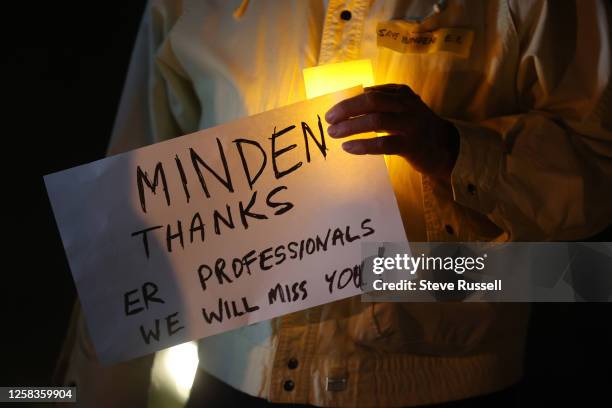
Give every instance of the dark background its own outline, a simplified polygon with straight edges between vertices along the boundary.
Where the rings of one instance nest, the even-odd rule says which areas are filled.
[[[1,335],[0,385],[49,385],[66,330],[75,295],[75,290],[42,179],[43,175],[102,158],[110,135],[131,51],[145,1],[99,2],[42,2],[17,10],[3,8],[3,48],[0,52],[3,86],[2,122],[9,125],[2,128],[2,192],[4,236],[0,277],[4,314]],[[612,310],[608,304],[535,304],[533,310],[527,347],[527,373],[520,390],[522,405],[575,402],[585,406],[608,405],[612,399],[612,332]],[[609,230],[594,239],[612,241]]]

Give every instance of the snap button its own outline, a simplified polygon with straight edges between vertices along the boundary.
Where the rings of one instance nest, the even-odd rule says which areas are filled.
[[[295,358],[290,358],[287,365],[289,369],[295,369],[297,368],[299,363],[297,359]]]
[[[346,389],[347,378],[336,378],[326,377],[326,391],[333,391],[331,392],[342,391]]]
[[[295,385],[293,381],[291,380],[286,380],[283,385],[283,387],[285,391],[291,391],[294,389]]]
[[[454,230],[452,226],[448,224],[444,226],[446,231],[449,235],[453,235],[454,234]]]
[[[476,186],[474,184],[470,183],[467,186],[467,191],[472,195],[474,195],[476,192]]]
[[[340,18],[345,21],[349,21],[352,17],[352,13],[348,10],[343,10],[340,15]]]

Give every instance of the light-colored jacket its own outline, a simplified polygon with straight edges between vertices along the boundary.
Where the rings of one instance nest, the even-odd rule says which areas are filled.
[[[240,2],[155,0],[149,4],[137,41],[111,143],[111,155],[304,99],[303,67],[360,58],[372,58],[377,83],[406,83],[439,115],[454,122],[460,132],[460,151],[449,188],[417,173],[401,158],[389,156],[387,163],[409,239],[419,241],[526,240],[568,240],[589,237],[612,222],[612,125],[610,5],[603,1],[449,0],[447,8],[418,27],[419,32],[450,27],[472,29],[475,37],[468,58],[445,52],[422,54],[402,53],[376,45],[377,23],[429,12],[430,1],[329,0],[327,6],[320,0],[253,0],[238,20],[231,15]],[[248,329],[230,333],[222,341],[232,353],[223,353],[224,368],[210,356],[220,353],[213,342],[202,342],[202,367],[240,390],[278,402],[308,403],[323,406],[407,406],[459,399],[499,390],[517,381],[521,376],[523,343],[528,312],[527,305],[478,303],[467,304],[365,303],[353,298],[269,321],[269,335],[262,341],[250,338]],[[77,331],[73,348],[68,341],[63,361],[67,381],[75,380],[80,385],[80,399],[134,406],[145,399],[150,358],[105,369],[98,365],[84,330]],[[291,391],[283,387],[288,378],[295,384]],[[349,20],[339,17],[343,10],[352,12]],[[242,371],[230,370],[233,358]],[[289,359],[297,359],[297,368],[288,367]],[[125,386],[125,378],[133,378],[132,387]],[[107,392],[119,382],[119,391]]]

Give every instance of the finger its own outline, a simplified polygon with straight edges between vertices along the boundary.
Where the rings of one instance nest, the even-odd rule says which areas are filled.
[[[386,136],[366,139],[359,139],[348,141],[342,144],[342,147],[346,152],[357,155],[374,154],[380,155],[381,154],[399,154],[402,152],[403,138],[402,136],[395,135]]]
[[[402,93],[410,95],[416,95],[414,91],[407,85],[403,84],[396,84],[386,84],[373,86],[364,88],[364,92],[377,92],[398,93]]]
[[[368,92],[344,100],[335,105],[326,113],[325,118],[328,123],[334,124],[352,117],[370,113],[378,112],[397,113],[407,110],[406,101],[402,96],[393,94],[388,94],[380,92]]]
[[[412,121],[415,116],[407,112],[400,113],[372,113],[356,117],[342,121],[330,126],[327,130],[328,134],[334,138],[340,138],[356,134],[370,132],[386,132],[409,131],[413,128]]]

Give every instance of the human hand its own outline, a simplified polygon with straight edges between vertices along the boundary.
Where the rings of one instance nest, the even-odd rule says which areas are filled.
[[[341,138],[365,132],[385,132],[389,135],[366,139],[357,139],[345,142],[342,146],[344,150],[352,154],[376,154],[399,155],[405,158],[420,172],[445,181],[450,181],[450,176],[459,152],[459,134],[453,124],[437,116],[407,85],[392,84],[364,88],[364,93],[347,99],[335,105],[326,113],[325,118],[330,125],[327,133],[334,138]]]

